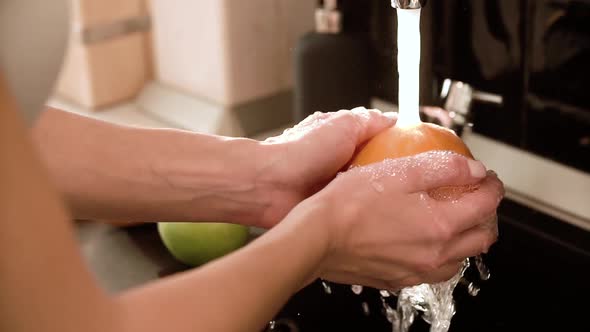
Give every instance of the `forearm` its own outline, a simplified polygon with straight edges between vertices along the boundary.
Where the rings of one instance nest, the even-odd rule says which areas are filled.
[[[109,296],[100,290],[84,263],[77,246],[66,211],[46,177],[24,134],[24,128],[12,111],[13,105],[3,105],[2,89],[0,84],[0,157],[4,162],[0,163],[0,224],[3,230],[0,237],[0,330],[28,332],[33,331],[101,331],[124,332],[174,331],[178,332],[209,331],[256,331],[272,318],[289,297],[314,275],[329,246],[325,223],[319,222],[328,207],[307,202],[296,209],[279,225],[248,246],[201,268],[159,281],[117,296]]]
[[[210,221],[233,222],[254,225],[269,203],[269,197],[256,181],[260,159],[256,157],[262,147],[253,140],[228,138],[197,134],[176,130],[150,129],[120,126],[56,110],[50,109],[39,120],[33,131],[33,136],[58,188],[62,191],[77,218],[82,218],[141,221]]]
[[[200,269],[177,276],[131,292],[122,296],[119,301],[128,314],[126,319],[127,331],[160,331],[167,330],[180,332],[199,331],[260,331],[273,317],[293,294],[315,276],[316,269],[327,249],[321,223],[301,223],[302,218],[311,218],[314,211],[309,210],[299,215],[293,215],[247,247]]]

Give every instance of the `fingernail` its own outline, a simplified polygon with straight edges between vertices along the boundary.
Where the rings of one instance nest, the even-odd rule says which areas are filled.
[[[468,160],[468,165],[470,172],[471,176],[477,178],[482,178],[486,177],[487,173],[486,167],[484,166],[482,162],[475,160],[470,160],[472,159]]]
[[[398,117],[397,113],[393,112],[386,112],[382,113],[383,115],[393,121],[396,121]]]

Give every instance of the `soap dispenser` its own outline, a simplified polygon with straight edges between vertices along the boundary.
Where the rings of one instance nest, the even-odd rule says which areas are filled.
[[[346,22],[341,9],[343,0],[325,0],[320,2],[315,12],[316,30],[305,35],[299,40],[295,50],[295,75],[294,100],[295,120],[298,122],[317,111],[328,112],[354,108],[359,106],[370,107],[370,94],[369,43],[364,33],[356,31],[347,31],[342,22]]]

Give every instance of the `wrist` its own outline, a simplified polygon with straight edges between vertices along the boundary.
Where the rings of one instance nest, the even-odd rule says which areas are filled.
[[[332,214],[332,205],[328,202],[316,199],[313,197],[304,201],[291,211],[285,219],[278,227],[289,227],[294,228],[292,232],[305,239],[308,248],[312,248],[317,258],[316,265],[312,274],[307,278],[306,283],[317,279],[322,273],[321,269],[326,259],[334,249],[334,235],[331,222]]]
[[[347,181],[345,186],[341,181],[337,186],[329,185],[317,194],[311,198],[319,203],[322,209],[321,221],[328,234],[329,244],[328,248],[329,254],[340,249],[355,234],[352,234],[353,225],[362,218],[361,208],[363,205],[364,195],[358,195],[360,183]]]
[[[166,149],[159,149],[152,159],[151,165],[155,178],[166,185],[164,191],[173,202],[170,207],[179,207],[181,221],[201,221],[238,223],[256,227],[269,202],[256,181],[261,156],[259,142],[250,139],[221,137],[174,131],[160,133],[160,137],[151,136],[159,144],[166,144]]]
[[[261,227],[266,228],[271,228],[287,216],[292,209],[305,198],[299,192],[295,186],[304,179],[296,179],[291,176],[291,168],[298,168],[294,163],[290,165],[287,158],[288,154],[288,147],[284,144],[276,144],[264,142],[259,142],[256,151],[256,170],[255,183],[262,200],[268,203],[261,219]]]

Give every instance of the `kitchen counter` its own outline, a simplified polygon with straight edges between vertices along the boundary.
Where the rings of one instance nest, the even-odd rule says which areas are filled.
[[[130,227],[118,227],[102,223],[92,222],[79,222],[77,226],[77,233],[82,252],[91,270],[99,282],[107,291],[115,293],[147,283],[169,275],[189,269],[186,265],[179,262],[171,255],[163,244],[159,236],[156,223]],[[256,228],[251,228],[251,241],[264,231]]]
[[[186,269],[186,267],[179,263],[171,256],[163,245],[159,237],[156,225],[154,224],[123,228],[99,223],[87,222],[82,222],[77,225],[78,231],[78,236],[83,254],[90,268],[103,287],[110,292],[119,292],[157,279],[163,276]]]

